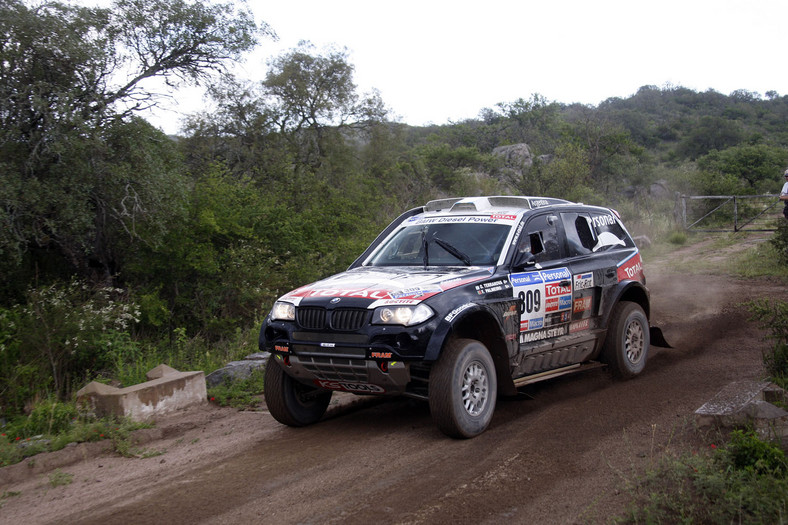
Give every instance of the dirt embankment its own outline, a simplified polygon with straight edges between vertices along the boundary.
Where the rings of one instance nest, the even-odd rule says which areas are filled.
[[[143,447],[162,454],[142,459],[124,458],[110,454],[90,455],[60,471],[74,475],[70,484],[52,487],[48,471],[0,487],[0,523],[447,523],[601,523],[622,512],[628,500],[625,486],[666,451],[696,450],[710,445],[717,436],[699,434],[693,426],[693,412],[729,382],[762,377],[763,332],[750,321],[740,302],[760,296],[785,297],[786,283],[734,279],[720,272],[693,273],[677,262],[694,258],[703,247],[692,246],[657,261],[645,261],[653,303],[652,323],[660,326],[675,349],[653,348],[645,374],[631,381],[617,382],[604,369],[533,385],[518,398],[500,400],[490,429],[472,441],[450,440],[434,429],[427,404],[408,400],[364,403],[309,428],[293,429],[278,424],[264,411],[242,412],[205,405],[159,420],[161,433]]]

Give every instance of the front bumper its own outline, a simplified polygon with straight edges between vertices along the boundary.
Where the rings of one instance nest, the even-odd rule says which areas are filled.
[[[417,386],[413,384],[412,365],[423,361],[428,343],[438,321],[434,320],[417,327],[364,325],[361,330],[351,333],[324,331],[312,331],[300,329],[292,322],[266,320],[260,334],[260,349],[271,352],[290,376],[304,383],[327,389],[366,394],[398,394],[421,392],[426,388],[426,380],[421,373],[415,372]]]

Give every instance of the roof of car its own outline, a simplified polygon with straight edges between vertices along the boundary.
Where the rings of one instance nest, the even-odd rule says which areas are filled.
[[[487,196],[485,197],[471,197],[449,198],[429,201],[424,207],[424,212],[478,212],[500,208],[527,210],[557,204],[574,204],[569,201],[561,199],[546,197],[524,196]]]

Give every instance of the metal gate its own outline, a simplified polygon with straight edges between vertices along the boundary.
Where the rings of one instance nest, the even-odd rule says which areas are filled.
[[[683,195],[677,195],[677,212],[683,225],[686,230],[707,232],[770,231],[776,230],[778,220],[785,220],[782,215],[782,202],[776,194],[758,195],[693,196]]]

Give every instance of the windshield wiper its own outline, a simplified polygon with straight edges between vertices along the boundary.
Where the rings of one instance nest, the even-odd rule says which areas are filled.
[[[424,269],[426,270],[428,266],[429,260],[428,253],[428,249],[429,241],[427,235],[428,228],[425,225],[422,229],[422,245],[424,253],[423,260]]]
[[[468,255],[467,255],[449,243],[435,236],[434,235],[433,239],[435,243],[445,250],[450,254],[461,261],[467,266],[471,266],[471,261]]]

